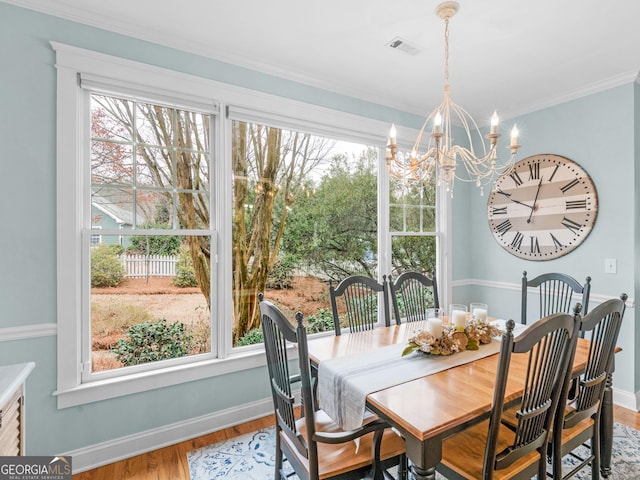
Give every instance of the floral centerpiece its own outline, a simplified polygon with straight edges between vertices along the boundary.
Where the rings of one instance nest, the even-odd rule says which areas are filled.
[[[409,339],[409,343],[402,353],[402,357],[416,351],[436,355],[450,355],[454,353],[469,350],[477,350],[481,344],[487,344],[491,342],[492,337],[500,336],[504,332],[499,328],[483,320],[473,319],[467,323],[463,331],[449,325],[442,326],[442,335],[438,338],[427,331],[418,331],[414,336]]]

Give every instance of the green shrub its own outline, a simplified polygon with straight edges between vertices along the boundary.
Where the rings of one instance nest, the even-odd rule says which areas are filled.
[[[176,275],[173,280],[173,285],[180,287],[194,287],[198,285],[195,277],[195,273],[189,248],[185,245],[182,245],[179,250],[178,260],[176,264]]]
[[[285,258],[278,259],[268,273],[266,288],[275,289],[287,289],[291,288],[293,280],[294,263],[290,259],[285,257]]]
[[[169,256],[177,253],[180,246],[180,237],[167,235],[135,235],[130,237],[128,250],[133,253],[144,255],[165,255]],[[167,224],[159,223],[147,223],[139,226],[140,229],[167,229],[171,227]]]
[[[118,250],[109,245],[101,244],[91,248],[91,287],[115,287],[122,281],[126,272],[124,267],[119,259]]]
[[[331,311],[327,309],[320,309],[316,315],[310,315],[306,318],[307,326],[307,332],[311,334],[326,331],[330,331],[334,329],[333,315]]]
[[[235,346],[237,347],[242,346],[264,343],[264,339],[262,330],[261,326],[257,328],[254,328],[250,330],[243,336],[238,340]]]
[[[125,339],[119,340],[112,350],[118,360],[125,366],[129,366],[149,362],[181,357],[190,353],[192,336],[187,332],[186,325],[180,322],[175,322],[168,324],[166,318],[154,323],[146,322],[131,326],[128,331]]]

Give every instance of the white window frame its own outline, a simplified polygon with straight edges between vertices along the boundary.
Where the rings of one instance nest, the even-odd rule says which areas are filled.
[[[379,184],[388,183],[384,152],[389,123],[227,84],[55,42],[50,43],[56,54],[57,86],[57,312],[58,331],[57,396],[58,408],[64,408],[202,379],[265,365],[264,348],[233,348],[231,335],[232,301],[232,236],[221,232],[231,232],[232,206],[231,122],[223,113],[248,121],[265,122],[283,127],[344,140],[380,146]],[[86,95],[79,83],[80,79],[104,90],[111,86],[120,91],[125,90],[142,99],[180,101],[186,106],[196,104],[220,111],[212,140],[211,191],[215,234],[212,238],[212,319],[227,319],[212,324],[213,351],[217,351],[215,358],[197,355],[184,362],[167,362],[165,367],[82,383],[82,341],[83,262],[87,261],[81,233],[85,216],[83,200],[83,174],[82,163],[85,158],[89,132],[88,119],[81,114],[87,111]],[[388,220],[383,213],[379,220],[379,252],[388,244]],[[378,201],[388,203],[388,189]]]

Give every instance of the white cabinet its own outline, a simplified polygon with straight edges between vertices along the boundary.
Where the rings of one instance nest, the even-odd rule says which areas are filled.
[[[24,384],[28,375],[35,366],[34,362],[14,365],[0,366],[0,456],[16,456],[25,454],[25,432],[24,428],[25,422]]]

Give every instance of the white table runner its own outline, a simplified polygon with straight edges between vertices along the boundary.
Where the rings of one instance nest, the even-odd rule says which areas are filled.
[[[353,429],[362,425],[365,409],[366,397],[371,393],[378,391],[470,362],[497,353],[500,348],[500,342],[494,339],[490,344],[482,345],[475,351],[468,350],[447,356],[412,354],[402,357],[401,353],[407,345],[403,344],[390,345],[355,355],[327,360],[320,363],[318,371],[318,387],[320,407],[345,430]]]

